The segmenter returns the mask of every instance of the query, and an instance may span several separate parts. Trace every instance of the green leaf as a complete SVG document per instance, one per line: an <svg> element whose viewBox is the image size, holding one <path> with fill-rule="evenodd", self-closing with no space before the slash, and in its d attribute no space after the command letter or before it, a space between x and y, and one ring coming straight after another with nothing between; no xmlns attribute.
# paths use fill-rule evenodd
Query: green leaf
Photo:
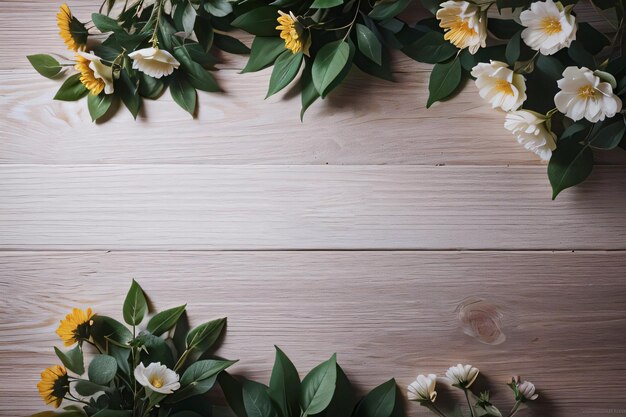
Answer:
<svg viewBox="0 0 626 417"><path fill-rule="evenodd" d="M624 117L619 114L617 117L604 121L599 129L595 129L590 136L589 141L590 146L597 149L608 150L616 148L620 143L626 133L626 123Z"/></svg>
<svg viewBox="0 0 626 417"><path fill-rule="evenodd" d="M355 404L354 391L350 382L341 367L337 363L337 379L335 391L332 399L329 405L323 413L317 415L317 417L352 416Z"/></svg>
<svg viewBox="0 0 626 417"><path fill-rule="evenodd" d="M102 409L91 416L93 417L131 417L132 415L132 411L120 410L106 409Z"/></svg>
<svg viewBox="0 0 626 417"><path fill-rule="evenodd" d="M88 108L91 118L94 122L105 114L106 114L112 103L112 96L102 93L98 95L88 94Z"/></svg>
<svg viewBox="0 0 626 417"><path fill-rule="evenodd" d="M290 51L286 50L276 59L270 79L269 88L266 97L267 98L283 89L285 87L292 81L298 72L303 58L303 54L302 52L294 54Z"/></svg>
<svg viewBox="0 0 626 417"><path fill-rule="evenodd" d="M99 31L103 33L110 32L117 32L124 31L120 27L117 21L105 15L97 13L92 13L92 21Z"/></svg>
<svg viewBox="0 0 626 417"><path fill-rule="evenodd" d="M301 395L300 402L304 415L312 415L324 411L329 404L333 397L336 385L337 374L336 363L336 353L331 358L317 366L303 379L301 386Z"/></svg>
<svg viewBox="0 0 626 417"><path fill-rule="evenodd" d="M274 36L278 35L278 31L275 29L277 25L277 19L279 15L276 8L269 6L262 6L253 9L239 16L232 21L231 25L244 30L256 36Z"/></svg>
<svg viewBox="0 0 626 417"><path fill-rule="evenodd" d="M138 92L139 86L133 83L130 78L126 69L122 69L120 76L120 82L117 83L116 91L126 107L133 116L135 120L141 107L141 98Z"/></svg>
<svg viewBox="0 0 626 417"><path fill-rule="evenodd" d="M184 46L174 47L174 55L181 65L191 85L195 88L203 91L214 92L221 91L217 83L211 74L199 64L192 59L187 49Z"/></svg>
<svg viewBox="0 0 626 417"><path fill-rule="evenodd" d="M233 8L231 4L228 0L207 0L204 4L205 10L210 14L217 17L223 17L233 12Z"/></svg>
<svg viewBox="0 0 626 417"><path fill-rule="evenodd" d="M548 175L553 191L552 199L555 199L558 194L565 189L578 184L585 180L590 174L593 168L594 159L591 149L587 146L574 141L563 142L559 141L557 148L552 154L548 167Z"/></svg>
<svg viewBox="0 0 626 417"><path fill-rule="evenodd" d="M130 343L142 349L140 357L141 362L147 365L151 363L158 362L170 368L174 367L175 362L172 350L165 340L152 334L145 332L143 332Z"/></svg>
<svg viewBox="0 0 626 417"><path fill-rule="evenodd" d="M380 385L367 394L359 404L355 411L355 417L391 417L396 403L396 397L397 387L394 379L390 379L390 380Z"/></svg>
<svg viewBox="0 0 626 417"><path fill-rule="evenodd" d="M54 97L55 100L68 101L74 101L78 100L88 94L87 88L81 83L80 78L80 74L75 74L67 78Z"/></svg>
<svg viewBox="0 0 626 417"><path fill-rule="evenodd" d="M111 356L104 354L99 354L94 356L88 368L88 376L90 381L99 385L105 385L112 381L117 371L117 366L116 359Z"/></svg>
<svg viewBox="0 0 626 417"><path fill-rule="evenodd" d="M105 349L107 353L116 359L119 369L128 375L130 371L128 360L130 353L130 349L118 346L119 345L126 345L132 338L132 333L121 323L107 316L96 315L93 319L93 324L91 327L91 335L94 342Z"/></svg>
<svg viewBox="0 0 626 417"><path fill-rule="evenodd" d="M74 348L65 352L62 351L56 347L54 347L55 352L57 356L61 361L65 367L77 375L81 375L85 372L84 365L83 353L79 344L74 347Z"/></svg>
<svg viewBox="0 0 626 417"><path fill-rule="evenodd" d="M318 52L312 66L312 80L318 92L323 97L331 84L341 72L348 62L348 58L350 55L350 46L346 41L338 40L324 45Z"/></svg>
<svg viewBox="0 0 626 417"><path fill-rule="evenodd" d="M301 107L300 118L302 122L304 114L311 104L315 102L320 96L315 87L313 83L310 65L306 65L304 69L300 79L301 97L302 109Z"/></svg>
<svg viewBox="0 0 626 417"><path fill-rule="evenodd" d="M43 76L49 78L53 78L59 74L62 69L61 65L56 59L49 55L43 54L37 54L33 55L27 56L27 58L36 71Z"/></svg>
<svg viewBox="0 0 626 417"><path fill-rule="evenodd" d="M376 20L386 20L395 17L407 8L411 1L412 0L397 0L393 1L378 2L369 14L369 17Z"/></svg>
<svg viewBox="0 0 626 417"><path fill-rule="evenodd" d="M190 331L187 336L187 348L195 350L201 354L208 350L217 340L221 334L226 322L226 318L221 318L199 325Z"/></svg>
<svg viewBox="0 0 626 417"><path fill-rule="evenodd" d="M143 291L139 284L133 279L125 300L123 306L123 316L126 323L134 326L140 324L144 317L148 309L148 305Z"/></svg>
<svg viewBox="0 0 626 417"><path fill-rule="evenodd" d="M363 54L377 64L381 66L382 60L382 44L374 33L365 25L358 23L356 25L357 44L359 49Z"/></svg>
<svg viewBox="0 0 626 417"><path fill-rule="evenodd" d="M218 374L238 361L205 360L201 360L190 365L186 370L180 380L181 388L169 397L167 402L179 402L190 397L203 394L210 390L215 384Z"/></svg>
<svg viewBox="0 0 626 417"><path fill-rule="evenodd" d="M175 325L181 316L185 312L186 305L181 305L181 306L169 309L163 311L158 313L150 319L147 325L147 331L148 331L156 336L159 336L168 331Z"/></svg>
<svg viewBox="0 0 626 417"><path fill-rule="evenodd" d="M431 73L429 84L429 96L426 108L428 108L435 102L446 98L454 92L461 82L461 65L459 59L457 58L447 63L441 63L435 64Z"/></svg>
<svg viewBox="0 0 626 417"><path fill-rule="evenodd" d="M74 388L79 395L84 396L92 396L98 392L107 391L109 388L105 386L99 385L87 380L78 380L74 386Z"/></svg>
<svg viewBox="0 0 626 417"><path fill-rule="evenodd" d="M255 72L265 68L272 64L280 54L281 54L286 50L284 41L282 39L275 37L261 37L257 36L253 41L249 59L245 67L243 68L242 73Z"/></svg>
<svg viewBox="0 0 626 417"><path fill-rule="evenodd" d="M509 39L513 37L517 32L521 32L524 28L524 27L512 20L506 19L502 19L490 18L487 20L488 28L489 32L497 38L502 39Z"/></svg>
<svg viewBox="0 0 626 417"><path fill-rule="evenodd" d="M344 4L344 0L315 0L311 6L309 7L316 9L325 9L335 7Z"/></svg>
<svg viewBox="0 0 626 417"><path fill-rule="evenodd" d="M240 54L244 55L250 53L250 49L244 43L233 37L225 35L218 33L214 33L214 42L216 47L226 52L233 54Z"/></svg>
<svg viewBox="0 0 626 417"><path fill-rule="evenodd" d="M598 54L604 47L609 45L610 43L609 39L602 33L586 22L577 22L578 29L577 27L576 39L580 41L586 50L593 55Z"/></svg>
<svg viewBox="0 0 626 417"><path fill-rule="evenodd" d="M509 41L506 47L505 55L508 63L512 65L519 59L521 47L521 30L515 34L513 36Z"/></svg>
<svg viewBox="0 0 626 417"><path fill-rule="evenodd" d="M176 71L172 76L172 79L169 87L171 95L175 102L186 111L193 116L195 111L197 99L196 90L191 85L180 71Z"/></svg>
<svg viewBox="0 0 626 417"><path fill-rule="evenodd" d="M243 400L242 385L226 371L224 371L218 374L218 381L229 406L238 417L248 417L245 408Z"/></svg>
<svg viewBox="0 0 626 417"><path fill-rule="evenodd" d="M189 1L177 4L173 17L176 27L181 30L187 35L191 34L194 30L194 26L197 15L196 11L192 5Z"/></svg>
<svg viewBox="0 0 626 417"><path fill-rule="evenodd" d="M565 68L563 64L557 59L551 56L546 56L540 54L535 62L535 67L540 71L547 75L551 78L555 80L562 78L562 74Z"/></svg>
<svg viewBox="0 0 626 417"><path fill-rule="evenodd" d="M275 402L281 412L281 416L298 416L300 411L299 399L300 387L301 382L296 368L284 352L275 345L276 353L275 360L269 384L269 395Z"/></svg>
<svg viewBox="0 0 626 417"><path fill-rule="evenodd" d="M432 31L425 34L411 44L406 46L401 50L409 57L419 62L434 64L447 60L457 53L457 48L452 44L444 39L443 34L435 31Z"/></svg>
<svg viewBox="0 0 626 417"><path fill-rule="evenodd" d="M277 412L275 411L265 385L252 381L244 381L242 392L244 406L248 417L275 417Z"/></svg>
<svg viewBox="0 0 626 417"><path fill-rule="evenodd" d="M568 54L573 61L579 66L588 68L592 70L596 68L595 60L592 54L585 49L582 42L575 39L567 50Z"/></svg>

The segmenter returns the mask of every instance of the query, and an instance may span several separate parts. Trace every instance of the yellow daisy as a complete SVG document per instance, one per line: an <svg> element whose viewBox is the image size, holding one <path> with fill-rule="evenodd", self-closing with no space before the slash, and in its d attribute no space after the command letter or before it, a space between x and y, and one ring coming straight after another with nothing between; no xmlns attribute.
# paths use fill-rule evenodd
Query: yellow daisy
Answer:
<svg viewBox="0 0 626 417"><path fill-rule="evenodd" d="M56 332L63 341L66 346L70 346L76 343L89 339L90 335L90 327L93 323L92 318L94 315L90 307L85 311L75 308L74 308L71 313L66 316L65 320L61 320L60 324Z"/></svg>
<svg viewBox="0 0 626 417"><path fill-rule="evenodd" d="M84 24L74 17L73 16L68 6L64 3L60 8L60 10L57 16L57 25L59 28L59 34L69 49L75 51L84 49L87 39L88 34Z"/></svg>
<svg viewBox="0 0 626 417"><path fill-rule="evenodd" d="M279 11L279 16L277 20L280 25L275 28L280 31L280 36L285 42L285 47L290 50L295 54L303 51L307 54L308 45L304 35L304 28L299 23L297 17L290 13L289 14Z"/></svg>
<svg viewBox="0 0 626 417"><path fill-rule="evenodd" d="M80 80L83 85L89 90L92 95L98 95L102 92L105 87L105 82L100 78L96 78L94 71L90 67L91 61L80 54L76 54L76 63L75 68L81 73ZM91 312L90 308L88 311ZM68 314L68 319L70 316ZM75 311L78 309L74 309Z"/></svg>
<svg viewBox="0 0 626 417"><path fill-rule="evenodd" d="M46 404L58 408L61 404L65 396L69 391L69 381L66 369L60 365L55 365L44 370L41 374L41 380L37 385L40 394Z"/></svg>

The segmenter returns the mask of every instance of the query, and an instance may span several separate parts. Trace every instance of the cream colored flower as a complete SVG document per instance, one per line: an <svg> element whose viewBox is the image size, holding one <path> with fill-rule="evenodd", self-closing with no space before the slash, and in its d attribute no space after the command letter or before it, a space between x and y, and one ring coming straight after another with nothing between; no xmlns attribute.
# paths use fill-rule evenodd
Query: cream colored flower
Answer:
<svg viewBox="0 0 626 417"><path fill-rule="evenodd" d="M104 90L105 94L112 94L114 91L114 87L112 67L102 63L101 58L92 53L89 53L78 51L76 55L82 57L82 59L77 59L77 63L76 67L81 73L81 82L95 95L99 94L100 91ZM91 71L86 70L87 65Z"/></svg>
<svg viewBox="0 0 626 417"><path fill-rule="evenodd" d="M475 54L479 48L486 46L487 28L487 18L485 13L481 12L479 7L472 3L465 1L460 1L450 0L441 3L439 10L437 10L436 17L440 21L439 26L444 29L445 33L444 38L460 49L468 48L471 54Z"/></svg>
<svg viewBox="0 0 626 417"><path fill-rule="evenodd" d="M485 63L479 63L471 70L471 75L476 78L475 83L479 89L479 93L481 97L491 103L493 108L500 108L505 111L517 110L523 103L526 99L526 92L525 78L520 74L515 73L510 69L506 63L498 61L491 61L489 64Z"/></svg>
<svg viewBox="0 0 626 417"><path fill-rule="evenodd" d="M143 386L155 392L163 394L170 394L180 388L179 376L175 371L171 370L159 362L151 363L146 367L141 363L134 369L134 376L137 382Z"/></svg>
<svg viewBox="0 0 626 417"><path fill-rule="evenodd" d="M409 401L417 401L421 403L426 402L434 402L438 393L435 391L436 383L436 374L430 374L426 376L421 374L417 376L416 380L409 385L407 395Z"/></svg>
<svg viewBox="0 0 626 417"><path fill-rule="evenodd" d="M574 16L570 13L569 8L565 9L560 2L555 2L551 0L534 2L530 5L530 9L523 11L520 15L521 24L527 28L522 31L521 37L530 48L540 51L543 55L551 55L563 48L569 47L572 41L576 39L577 24Z"/></svg>
<svg viewBox="0 0 626 417"><path fill-rule="evenodd" d="M128 55L133 61L132 68L140 71L154 78L160 78L171 74L175 69L179 68L180 64L169 52L155 47L149 47L132 52Z"/></svg>
<svg viewBox="0 0 626 417"><path fill-rule="evenodd" d="M593 123L604 120L607 117L611 118L622 109L622 102L619 97L614 94L611 86L608 82L604 82L590 70L584 67L580 68L570 66L565 69L563 73L563 78L557 81L558 86L561 90L555 96L555 102L557 109L571 119L576 121L584 118Z"/></svg>
<svg viewBox="0 0 626 417"><path fill-rule="evenodd" d="M556 147L556 135L548 129L546 123L547 119L544 115L528 110L519 110L507 114L504 123L504 127L515 135L517 141L527 149L538 155L542 160L547 161L551 158L552 152Z"/></svg>
<svg viewBox="0 0 626 417"><path fill-rule="evenodd" d="M528 381L517 382L517 388L520 396L521 396L520 400L524 401L525 400L535 400L538 398L538 394L535 393L535 388L534 384Z"/></svg>
<svg viewBox="0 0 626 417"><path fill-rule="evenodd" d="M452 385L461 388L465 389L470 387L474 382L479 374L479 370L471 365L466 365L458 364L449 368L446 373L446 377L448 378Z"/></svg>

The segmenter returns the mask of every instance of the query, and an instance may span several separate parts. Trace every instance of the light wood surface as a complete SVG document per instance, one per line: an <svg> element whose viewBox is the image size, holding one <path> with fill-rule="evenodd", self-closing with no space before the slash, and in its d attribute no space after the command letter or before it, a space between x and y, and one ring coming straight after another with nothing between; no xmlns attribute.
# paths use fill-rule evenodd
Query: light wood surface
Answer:
<svg viewBox="0 0 626 417"><path fill-rule="evenodd" d="M25 416L44 408L35 387L41 369L55 362L52 345L60 346L53 330L70 307L94 307L98 312L119 317L121 302L132 277L140 281L159 310L187 302L193 323L228 315L228 333L218 353L241 360L234 370L239 374L267 381L273 358L273 343L282 346L303 372L334 352L363 392L393 375L403 387L419 372L443 373L448 366L463 361L479 367L499 403L511 405L504 380L517 373L537 383L541 398L522 417L610 417L626 414L626 216L626 152L600 153L593 175L583 187L566 191L552 203L545 165L520 147L502 126L504 115L485 106L470 83L454 100L425 109L429 67L395 55L395 83L381 82L354 71L343 88L309 110L303 123L299 123L299 99L291 91L264 102L269 72L240 75L245 58L224 54L217 76L226 94L200 94L200 110L196 121L174 105L168 93L157 102L147 102L137 122L123 108L107 123L91 124L85 104L51 101L60 83L42 78L31 69L24 55L51 52L67 55L56 33L55 2L2 0L0 8L0 314L0 417ZM91 0L69 2L76 15L84 21L98 5ZM582 8L581 13L600 25L590 9ZM411 405L409 415L426 416Z"/></svg>

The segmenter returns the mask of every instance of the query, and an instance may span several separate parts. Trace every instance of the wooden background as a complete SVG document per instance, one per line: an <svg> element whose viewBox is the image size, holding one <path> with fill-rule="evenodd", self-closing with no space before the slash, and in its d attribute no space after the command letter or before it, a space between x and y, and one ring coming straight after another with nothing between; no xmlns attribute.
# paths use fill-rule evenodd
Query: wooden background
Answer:
<svg viewBox="0 0 626 417"><path fill-rule="evenodd" d="M291 93L264 101L269 72L239 75L245 59L226 55L217 76L226 94L201 94L197 121L178 108L167 94L157 102L148 102L137 122L123 109L105 124L91 124L84 101L77 104L51 101L59 83L38 76L24 57L29 53L64 52L55 27L56 2L4 0L0 1L0 284L0 416L24 416L44 408L35 387L41 369L57 362L51 345L61 346L54 332L59 321L74 305L119 318L121 304L132 277L137 278L159 310L187 302L193 323L228 315L228 335L218 353L228 358L242 358L234 373L267 381L273 358L273 343L281 346L304 372L337 351L340 362L362 391L395 376L402 388L419 373L443 373L447 367L460 361L478 366L504 409L512 404L504 382L516 373L536 382L541 397L525 415L539 417L626 415L626 160L624 152L604 154L586 185L566 192L552 203L545 165L519 146L502 125L504 116L483 104L470 84L453 101L425 110L429 67L397 56L395 84L366 77L354 70L345 86L307 113L304 124L299 122L299 98ZM97 2L76 0L69 5L85 21ZM426 415L412 403L409 414Z"/></svg>

